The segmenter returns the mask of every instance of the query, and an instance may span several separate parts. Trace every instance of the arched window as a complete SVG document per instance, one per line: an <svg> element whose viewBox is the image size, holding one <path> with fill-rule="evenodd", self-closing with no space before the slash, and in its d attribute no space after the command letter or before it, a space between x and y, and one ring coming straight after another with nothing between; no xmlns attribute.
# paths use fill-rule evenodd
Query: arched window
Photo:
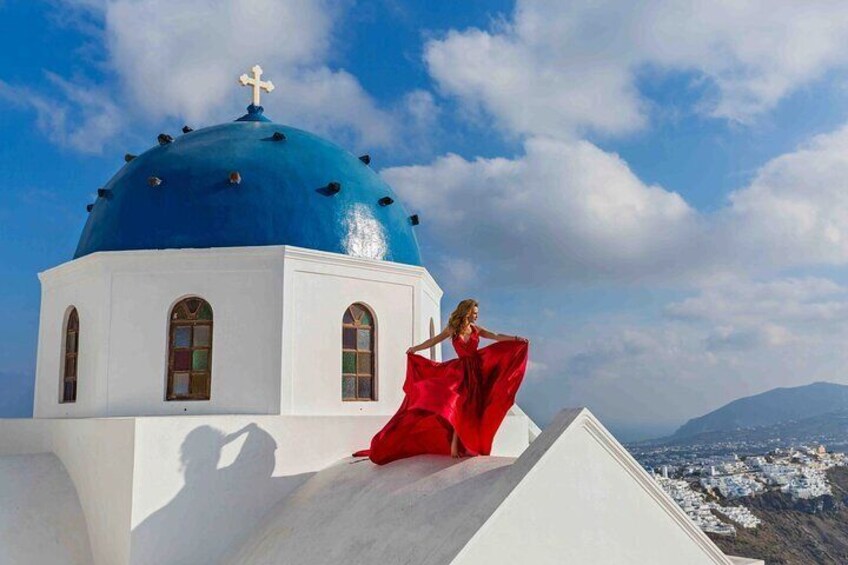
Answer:
<svg viewBox="0 0 848 565"><path fill-rule="evenodd" d="M65 326L63 350L64 356L62 371L62 390L61 403L74 403L76 400L77 382L79 339L79 321L77 309L73 306L68 315Z"/></svg>
<svg viewBox="0 0 848 565"><path fill-rule="evenodd" d="M429 324L429 337L431 338L435 337L435 325L434 320L431 316ZM430 347L430 359L434 361L436 360L436 346L434 345Z"/></svg>
<svg viewBox="0 0 848 565"><path fill-rule="evenodd" d="M342 353L342 399L346 401L371 400L376 400L375 379L375 358L376 328L373 314L366 306L357 303L350 306L345 313L343 318Z"/></svg>
<svg viewBox="0 0 848 565"><path fill-rule="evenodd" d="M191 297L178 302L171 311L169 333L168 378L166 400L210 400L211 378L213 313L211 307L205 300L197 297Z"/></svg>

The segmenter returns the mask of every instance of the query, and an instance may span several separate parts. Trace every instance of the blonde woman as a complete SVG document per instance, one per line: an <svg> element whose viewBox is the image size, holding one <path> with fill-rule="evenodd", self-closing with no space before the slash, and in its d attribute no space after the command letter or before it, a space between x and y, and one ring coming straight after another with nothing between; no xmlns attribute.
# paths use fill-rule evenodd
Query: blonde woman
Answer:
<svg viewBox="0 0 848 565"><path fill-rule="evenodd" d="M495 433L512 404L525 372L528 359L528 340L519 336L494 333L478 325L479 305L474 299L467 299L460 302L450 317L447 325L441 333L407 350L407 372L404 386L405 398L399 410L371 442L371 449L358 452L354 456L369 456L376 464L384 464L397 459L425 453L448 454L454 457L466 455L489 455ZM440 363L415 354L429 348L450 337L458 358ZM497 342L479 349L480 337Z"/></svg>

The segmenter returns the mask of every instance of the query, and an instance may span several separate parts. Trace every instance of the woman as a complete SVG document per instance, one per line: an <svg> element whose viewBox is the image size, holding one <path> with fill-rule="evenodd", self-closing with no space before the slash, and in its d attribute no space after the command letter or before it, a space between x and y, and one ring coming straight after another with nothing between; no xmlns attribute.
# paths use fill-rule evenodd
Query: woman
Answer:
<svg viewBox="0 0 848 565"><path fill-rule="evenodd" d="M369 456L374 463L384 464L397 459L425 453L446 454L456 457L463 455L489 455L495 433L513 402L524 375L528 358L528 340L518 336L509 336L491 332L476 324L479 308L475 300L467 299L460 302L441 333L407 350L407 373L404 387L405 397L399 410L371 442L371 449L358 452L353 456ZM414 353L436 345L450 336L458 358L441 363L429 360ZM480 336L497 342L478 350Z"/></svg>

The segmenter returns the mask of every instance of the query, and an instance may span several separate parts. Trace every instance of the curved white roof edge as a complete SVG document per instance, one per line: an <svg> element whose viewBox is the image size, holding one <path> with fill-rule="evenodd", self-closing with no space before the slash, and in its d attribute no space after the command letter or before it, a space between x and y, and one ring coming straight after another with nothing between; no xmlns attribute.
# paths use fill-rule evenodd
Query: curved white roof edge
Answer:
<svg viewBox="0 0 848 565"><path fill-rule="evenodd" d="M71 565L86 565L94 562L90 546L86 520L74 485L63 464L56 455L48 453L9 455L0 456L0 563L59 563Z"/></svg>
<svg viewBox="0 0 848 565"><path fill-rule="evenodd" d="M345 459L314 476L268 513L265 522L231 558L229 564L252 565L281 562L304 563L411 563L429 565L469 565L525 562L537 564L579 563L722 564L746 563L726 556L688 517L587 409L564 410L518 458L481 457L456 461L440 456L420 456L377 467L367 460Z"/></svg>

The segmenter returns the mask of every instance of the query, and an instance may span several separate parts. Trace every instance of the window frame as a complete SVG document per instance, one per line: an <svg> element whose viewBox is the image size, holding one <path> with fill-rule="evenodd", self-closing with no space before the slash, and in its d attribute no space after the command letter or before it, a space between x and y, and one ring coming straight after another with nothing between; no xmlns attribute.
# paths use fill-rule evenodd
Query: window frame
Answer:
<svg viewBox="0 0 848 565"><path fill-rule="evenodd" d="M344 312L342 319L341 354L341 398L343 402L374 402L378 400L377 379L377 320L373 309L361 302L356 302L349 305ZM370 330L369 349L359 349L359 334L360 330ZM355 373L345 372L344 353L353 353L355 360ZM361 354L370 354L370 373L360 371L359 358ZM370 379L370 397L359 396L360 380ZM345 380L353 377L355 382L354 389L355 397L345 396ZM345 346L345 329L353 329L355 350ZM370 315L371 324L361 324L362 315L356 317L353 311L355 307ZM351 323L346 320L348 313L353 321Z"/></svg>
<svg viewBox="0 0 848 565"><path fill-rule="evenodd" d="M59 404L75 404L77 399L79 367L79 347L80 325L78 310L75 306L70 306L65 316L63 327L61 346L60 382L59 399ZM73 351L68 351L68 339L72 333L74 337L74 346ZM73 383L72 388L73 394L68 397L67 392L69 383ZM68 371L69 363L72 363L73 369L73 374L68 376Z"/></svg>
<svg viewBox="0 0 848 565"><path fill-rule="evenodd" d="M167 338L166 379L164 400L168 402L195 401L211 401L211 382L213 358L214 332L214 311L210 303L200 296L192 295L178 300L169 310ZM179 394L174 391L175 377L179 373L188 373L188 392L184 394ZM176 346L176 335L179 328L190 327L189 346ZM189 369L176 369L175 364L175 353L188 351L189 361ZM196 327L208 327L208 344L198 346L195 342ZM193 367L196 351L206 351L206 370L197 370ZM192 392L192 384L195 379L202 379L203 385L201 390ZM204 307L208 308L209 319L199 318ZM198 301L197 307L193 311L188 305L193 301ZM180 309L184 309L185 318L177 318Z"/></svg>

